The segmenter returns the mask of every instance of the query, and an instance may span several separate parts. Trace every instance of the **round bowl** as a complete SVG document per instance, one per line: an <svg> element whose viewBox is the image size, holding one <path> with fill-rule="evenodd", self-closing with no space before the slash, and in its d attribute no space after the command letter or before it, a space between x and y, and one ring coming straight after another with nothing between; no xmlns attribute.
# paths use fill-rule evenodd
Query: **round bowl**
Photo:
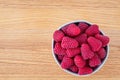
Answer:
<svg viewBox="0 0 120 80"><path fill-rule="evenodd" d="M59 60L57 59L57 55L55 54L53 48L54 50L54 46L55 42L52 38L52 54L53 56L55 61L61 69L70 74L77 76L88 76L93 74L100 70L103 66L108 58L109 52L109 43L105 48L106 52L106 56L103 60L101 64L101 65L98 66L91 74L81 75L80 75L69 70L63 69L61 68ZM89 22L84 20L75 20L77 21L72 21L64 24L57 29L59 30L63 27L69 24L73 23L77 24L81 22L84 22L88 24L89 25L93 24ZM101 29L100 31L102 35L105 35L102 31Z"/></svg>

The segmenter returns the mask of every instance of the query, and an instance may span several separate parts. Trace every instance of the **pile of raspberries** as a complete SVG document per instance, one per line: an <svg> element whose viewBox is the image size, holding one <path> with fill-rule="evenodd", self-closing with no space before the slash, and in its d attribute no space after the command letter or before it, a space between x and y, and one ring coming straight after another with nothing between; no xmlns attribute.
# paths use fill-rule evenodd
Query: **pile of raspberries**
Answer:
<svg viewBox="0 0 120 80"><path fill-rule="evenodd" d="M72 23L65 26L60 29L55 31L53 35L54 43L54 52L56 57L60 64L63 69L66 69L72 72L76 73L80 75L84 75L92 73L95 69L99 67L99 66L105 58L107 53L106 49L107 45L109 42L109 37L105 36L100 32L99 27L99 26L95 24L91 25L85 22L80 22L78 23Z"/></svg>

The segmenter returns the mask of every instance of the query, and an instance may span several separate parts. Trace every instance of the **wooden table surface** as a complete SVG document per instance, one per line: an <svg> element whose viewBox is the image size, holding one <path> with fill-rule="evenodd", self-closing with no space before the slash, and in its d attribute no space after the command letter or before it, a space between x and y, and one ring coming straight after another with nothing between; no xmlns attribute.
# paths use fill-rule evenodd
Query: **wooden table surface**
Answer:
<svg viewBox="0 0 120 80"><path fill-rule="evenodd" d="M0 80L120 80L120 0L0 0ZM86 20L90 22L98 24L100 27L100 29L104 31L106 35L110 36L110 54L108 59L104 66L98 72L93 75L86 77L77 77L69 74L65 72L60 68L58 66L55 62L52 55L51 48L52 43L51 43L53 32L60 26L65 23L74 20Z"/></svg>

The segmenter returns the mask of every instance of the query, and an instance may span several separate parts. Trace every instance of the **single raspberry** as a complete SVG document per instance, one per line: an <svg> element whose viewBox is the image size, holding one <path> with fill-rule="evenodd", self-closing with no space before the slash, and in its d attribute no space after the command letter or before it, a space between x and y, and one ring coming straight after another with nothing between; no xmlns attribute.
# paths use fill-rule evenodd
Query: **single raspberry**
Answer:
<svg viewBox="0 0 120 80"><path fill-rule="evenodd" d="M105 58L106 54L106 52L104 48L101 48L97 53L100 58L103 59Z"/></svg>
<svg viewBox="0 0 120 80"><path fill-rule="evenodd" d="M87 23L83 22L80 22L78 25L79 29L80 27L81 33L84 33L87 28L89 27Z"/></svg>
<svg viewBox="0 0 120 80"><path fill-rule="evenodd" d="M94 24L95 25L91 25L86 31L86 34L90 36L92 36L100 32L99 29L98 25Z"/></svg>
<svg viewBox="0 0 120 80"><path fill-rule="evenodd" d="M63 69L67 69L71 67L71 66L75 64L74 63L73 59L70 58L66 56L64 56L62 62L61 61L61 66Z"/></svg>
<svg viewBox="0 0 120 80"><path fill-rule="evenodd" d="M94 57L89 60L89 64L91 67L95 67L101 64L101 61L97 54L95 54Z"/></svg>
<svg viewBox="0 0 120 80"><path fill-rule="evenodd" d="M94 53L90 48L88 44L82 44L81 48L81 52L82 56L85 60L90 59L94 56Z"/></svg>
<svg viewBox="0 0 120 80"><path fill-rule="evenodd" d="M54 40L57 42L63 41L62 40L63 36L64 38L64 33L62 31L58 30L56 30L53 35Z"/></svg>
<svg viewBox="0 0 120 80"><path fill-rule="evenodd" d="M77 73L78 71L78 67L75 65L74 65L70 67L70 70L73 72Z"/></svg>
<svg viewBox="0 0 120 80"><path fill-rule="evenodd" d="M63 37L61 45L62 47L67 49L70 48L74 48L78 47L78 43L75 39L68 37Z"/></svg>
<svg viewBox="0 0 120 80"><path fill-rule="evenodd" d="M66 50L66 52L68 56L69 57L73 57L79 54L80 54L81 51L80 48L70 48Z"/></svg>
<svg viewBox="0 0 120 80"><path fill-rule="evenodd" d="M75 38L79 43L80 45L84 43L87 43L87 34L84 33L84 34L79 35L76 37Z"/></svg>
<svg viewBox="0 0 120 80"><path fill-rule="evenodd" d="M84 68L79 68L79 70L78 74L80 75L84 75L89 74L93 72L92 68L88 67L82 67Z"/></svg>
<svg viewBox="0 0 120 80"><path fill-rule="evenodd" d="M58 60L62 61L64 56L65 55L58 55Z"/></svg>
<svg viewBox="0 0 120 80"><path fill-rule="evenodd" d="M58 55L65 55L66 53L66 49L64 49L62 48L60 43L56 43L54 49L54 53Z"/></svg>
<svg viewBox="0 0 120 80"><path fill-rule="evenodd" d="M101 41L104 48L109 42L109 37L103 35L97 34L94 36Z"/></svg>
<svg viewBox="0 0 120 80"><path fill-rule="evenodd" d="M74 24L69 24L67 28L67 30L66 30L68 35L73 37L79 35L81 31L80 30L78 26Z"/></svg>
<svg viewBox="0 0 120 80"><path fill-rule="evenodd" d="M99 40L93 37L89 37L88 40L87 40L93 51L99 51L99 50L102 46L102 42Z"/></svg>
<svg viewBox="0 0 120 80"><path fill-rule="evenodd" d="M64 33L65 34L67 35L67 31L68 25L61 28L61 29Z"/></svg>
<svg viewBox="0 0 120 80"><path fill-rule="evenodd" d="M75 55L74 61L75 65L80 68L84 67L86 63L84 59L83 60L82 56L78 55L76 57Z"/></svg>

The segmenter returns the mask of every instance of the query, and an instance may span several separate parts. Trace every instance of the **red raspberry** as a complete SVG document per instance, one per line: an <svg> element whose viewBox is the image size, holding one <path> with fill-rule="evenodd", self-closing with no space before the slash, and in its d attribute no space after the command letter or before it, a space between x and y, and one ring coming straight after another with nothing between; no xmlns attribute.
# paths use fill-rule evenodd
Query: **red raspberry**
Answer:
<svg viewBox="0 0 120 80"><path fill-rule="evenodd" d="M84 34L79 35L76 37L75 38L79 43L80 45L84 43L87 43L87 36L84 32Z"/></svg>
<svg viewBox="0 0 120 80"><path fill-rule="evenodd" d="M58 60L62 61L64 56L65 55L58 55Z"/></svg>
<svg viewBox="0 0 120 80"><path fill-rule="evenodd" d="M70 48L66 50L66 52L68 56L69 57L73 57L79 54L80 54L81 51L80 48Z"/></svg>
<svg viewBox="0 0 120 80"><path fill-rule="evenodd" d="M80 30L78 26L74 24L69 24L67 28L67 33L68 35L73 37L79 35L81 31Z"/></svg>
<svg viewBox="0 0 120 80"><path fill-rule="evenodd" d="M62 47L67 49L70 48L74 48L78 47L78 43L75 39L68 37L63 37L61 45Z"/></svg>
<svg viewBox="0 0 120 80"><path fill-rule="evenodd" d="M70 67L70 70L73 72L77 73L78 71L78 67L75 65L74 65Z"/></svg>
<svg viewBox="0 0 120 80"><path fill-rule="evenodd" d="M64 69L67 69L71 67L74 63L73 59L70 58L66 56L65 55L61 63L61 67Z"/></svg>
<svg viewBox="0 0 120 80"><path fill-rule="evenodd" d="M104 59L106 55L106 52L104 48L102 48L98 51L97 55L98 53L98 56L102 59Z"/></svg>
<svg viewBox="0 0 120 80"><path fill-rule="evenodd" d="M90 48L88 44L82 44L81 51L82 56L85 60L90 59L94 56L94 53Z"/></svg>
<svg viewBox="0 0 120 80"><path fill-rule="evenodd" d="M93 72L92 68L88 67L82 67L84 68L79 68L79 70L78 74L80 75L84 75L89 74Z"/></svg>
<svg viewBox="0 0 120 80"><path fill-rule="evenodd" d="M98 26L94 24L95 25L91 25L86 31L86 34L90 36L92 36L100 32L99 29L99 27Z"/></svg>
<svg viewBox="0 0 120 80"><path fill-rule="evenodd" d="M65 26L60 29L67 35L67 30L68 26Z"/></svg>
<svg viewBox="0 0 120 80"><path fill-rule="evenodd" d="M93 37L89 37L88 40L87 40L93 51L99 51L99 50L102 46L102 42L99 40Z"/></svg>
<svg viewBox="0 0 120 80"><path fill-rule="evenodd" d="M78 25L79 29L80 27L81 33L84 33L87 28L89 27L88 24L87 24L84 22L80 22Z"/></svg>
<svg viewBox="0 0 120 80"><path fill-rule="evenodd" d="M101 61L97 54L95 54L94 57L89 60L89 64L91 67L95 67L101 64Z"/></svg>
<svg viewBox="0 0 120 80"><path fill-rule="evenodd" d="M60 43L56 43L54 49L54 53L58 55L65 55L66 54L66 50L62 48Z"/></svg>
<svg viewBox="0 0 120 80"><path fill-rule="evenodd" d="M81 56L77 55L76 57L75 55L74 61L75 65L80 68L84 67L86 63L85 61Z"/></svg>
<svg viewBox="0 0 120 80"><path fill-rule="evenodd" d="M101 41L104 48L109 42L109 37L103 35L97 34L94 36Z"/></svg>
<svg viewBox="0 0 120 80"><path fill-rule="evenodd" d="M53 35L54 40L57 42L62 41L63 36L64 38L64 33L62 31L58 30L56 30Z"/></svg>

